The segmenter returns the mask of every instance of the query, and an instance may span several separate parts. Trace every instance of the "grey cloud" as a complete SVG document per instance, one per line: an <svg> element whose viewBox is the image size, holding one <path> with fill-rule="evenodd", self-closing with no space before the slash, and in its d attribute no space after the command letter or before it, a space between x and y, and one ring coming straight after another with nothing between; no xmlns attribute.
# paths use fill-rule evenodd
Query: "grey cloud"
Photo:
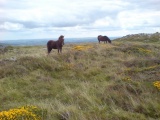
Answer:
<svg viewBox="0 0 160 120"><path fill-rule="evenodd" d="M155 10L160 10L160 1L158 0L144 0L146 1L140 0L128 0L130 1L126 0L124 1L129 2L130 6L134 6L135 9L149 10L152 10L150 9Z"/></svg>
<svg viewBox="0 0 160 120"><path fill-rule="evenodd" d="M76 30L102 31L116 31L121 30L124 28L127 30L140 30L146 28L152 29L154 27L160 26L160 23L156 21L160 21L160 17L153 14L153 18L151 14L160 10L159 0L148 0L144 1L138 0L115 0L111 1L103 0L96 1L86 0L69 0L70 2L61 0L62 3L57 0L53 5L53 0L47 0L45 2L42 0L35 0L31 1L27 0L6 0L8 3L0 3L0 25L2 25L6 22L18 24L23 25L23 29L15 30L15 32L20 31L35 30L50 31L54 30L56 31L64 31L68 32L68 28L72 30L78 26ZM140 15L139 20L135 19L137 14ZM102 22L102 25L97 24L97 20L98 21ZM148 11L150 16L146 17ZM0 31L5 30L1 28ZM127 16L125 13L127 10ZM107 24L104 27L103 24ZM126 26L126 22L127 24L129 26ZM145 13L145 15L141 14ZM50 2L49 4L47 2Z"/></svg>
<svg viewBox="0 0 160 120"><path fill-rule="evenodd" d="M40 27L71 27L79 25L85 25L90 24L94 22L98 19L104 18L108 16L109 17L113 19L115 19L117 15L120 12L117 10L107 10L107 6L106 4L106 9L101 9L101 7L92 7L90 6L89 8L85 6L85 8L82 8L78 11L80 12L75 13L72 11L68 11L71 12L70 15L64 15L64 17L55 16L54 15L52 19L51 16L47 22L46 23L45 19L42 21L28 20L24 21L18 19L20 18L7 18L7 14L5 21L7 21L17 23L23 24L25 28L29 28L30 29ZM12 0L8 6L8 7L13 9L17 7L20 8L27 7L26 0L19 0L21 1ZM76 18L74 19L70 18L70 16L74 16ZM47 18L48 16L43 16ZM61 14L63 15L63 11ZM12 14L17 14L15 13L14 13Z"/></svg>

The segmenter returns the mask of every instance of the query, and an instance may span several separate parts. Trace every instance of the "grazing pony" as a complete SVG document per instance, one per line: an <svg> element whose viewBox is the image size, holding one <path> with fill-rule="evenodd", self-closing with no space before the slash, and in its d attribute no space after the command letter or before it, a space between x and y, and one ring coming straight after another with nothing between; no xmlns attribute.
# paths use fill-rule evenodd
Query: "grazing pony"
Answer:
<svg viewBox="0 0 160 120"><path fill-rule="evenodd" d="M51 40L50 39L47 43L47 45L48 55L50 53L52 49L58 49L58 53L61 52L62 52L62 48L64 44L64 37L62 34L57 41Z"/></svg>
<svg viewBox="0 0 160 120"><path fill-rule="evenodd" d="M99 41L104 41L104 44L106 42L107 44L107 42L111 43L111 40L106 36L99 35L98 38L99 43L101 42Z"/></svg>

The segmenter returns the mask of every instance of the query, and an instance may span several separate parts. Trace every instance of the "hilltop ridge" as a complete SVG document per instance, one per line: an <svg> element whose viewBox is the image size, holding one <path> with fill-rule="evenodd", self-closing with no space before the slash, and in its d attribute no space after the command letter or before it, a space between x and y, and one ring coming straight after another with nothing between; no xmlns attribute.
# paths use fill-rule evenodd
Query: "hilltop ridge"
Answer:
<svg viewBox="0 0 160 120"><path fill-rule="evenodd" d="M120 38L115 39L115 40L130 41L145 42L145 43L152 42L160 42L160 33L158 32L150 34L145 33L133 34L127 35Z"/></svg>

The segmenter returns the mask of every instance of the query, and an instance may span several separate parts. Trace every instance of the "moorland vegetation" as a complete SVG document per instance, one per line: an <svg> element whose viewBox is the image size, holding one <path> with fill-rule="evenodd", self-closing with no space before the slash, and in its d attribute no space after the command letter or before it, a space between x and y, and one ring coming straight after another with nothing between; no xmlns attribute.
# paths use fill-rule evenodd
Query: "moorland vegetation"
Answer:
<svg viewBox="0 0 160 120"><path fill-rule="evenodd" d="M159 32L154 34L145 34L129 35L112 41L112 44L94 43L72 44L66 44L64 45L62 54L58 54L54 49L48 57L46 46L11 46L1 47L0 52L0 120L13 120L14 117L17 120L27 119L34 120L151 120L149 119L156 120L160 119L160 42L160 36Z"/></svg>

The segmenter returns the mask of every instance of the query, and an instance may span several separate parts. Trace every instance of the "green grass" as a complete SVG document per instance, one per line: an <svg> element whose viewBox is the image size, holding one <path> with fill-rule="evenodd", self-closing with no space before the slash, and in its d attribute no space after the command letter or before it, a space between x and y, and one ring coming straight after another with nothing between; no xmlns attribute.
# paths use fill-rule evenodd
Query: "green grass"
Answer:
<svg viewBox="0 0 160 120"><path fill-rule="evenodd" d="M66 44L63 48L63 53L58 55L57 50L53 50L49 56L47 56L46 46L11 47L9 47L0 52L0 107L0 111L7 110L27 105L31 105L36 106L47 111L47 120L133 120L160 119L160 90L153 85L153 82L160 81L160 46L159 41L150 42L138 41L115 40L112 44L95 43L77 44ZM90 46L90 48L78 50L73 48L79 45Z"/></svg>

